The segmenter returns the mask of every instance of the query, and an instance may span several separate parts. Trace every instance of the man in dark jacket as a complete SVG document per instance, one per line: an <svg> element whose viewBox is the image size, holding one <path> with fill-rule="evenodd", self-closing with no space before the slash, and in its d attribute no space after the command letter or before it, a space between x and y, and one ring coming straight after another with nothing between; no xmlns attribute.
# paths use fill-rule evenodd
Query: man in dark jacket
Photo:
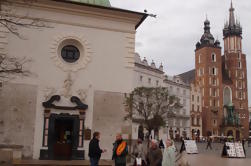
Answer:
<svg viewBox="0 0 251 166"><path fill-rule="evenodd" d="M146 156L146 159L149 166L161 166L162 164L162 151L159 149L157 143L158 145L158 141L156 140L151 140L151 146Z"/></svg>
<svg viewBox="0 0 251 166"><path fill-rule="evenodd" d="M117 134L116 136L116 140L114 144L113 142L113 154L112 159L115 160L115 166L126 166L126 157L128 153L128 147L126 142L124 140L123 142L122 136L121 134Z"/></svg>
<svg viewBox="0 0 251 166"><path fill-rule="evenodd" d="M91 166L98 166L98 163L100 159L102 153L106 151L107 150L104 150L100 149L99 144L100 137L100 133L98 132L94 132L93 135L93 139L90 141L89 146L89 152L88 154L90 158L90 162Z"/></svg>

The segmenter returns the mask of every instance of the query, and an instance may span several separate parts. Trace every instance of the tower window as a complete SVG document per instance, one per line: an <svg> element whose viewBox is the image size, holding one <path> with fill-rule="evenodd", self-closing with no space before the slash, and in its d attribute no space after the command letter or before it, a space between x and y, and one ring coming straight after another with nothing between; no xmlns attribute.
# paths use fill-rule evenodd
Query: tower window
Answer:
<svg viewBox="0 0 251 166"><path fill-rule="evenodd" d="M241 59L241 53L238 53L238 59Z"/></svg>
<svg viewBox="0 0 251 166"><path fill-rule="evenodd" d="M214 98L213 102L213 106L216 107L216 100Z"/></svg>
<svg viewBox="0 0 251 166"><path fill-rule="evenodd" d="M217 68L213 67L211 70L211 74L213 75L217 75Z"/></svg>
<svg viewBox="0 0 251 166"><path fill-rule="evenodd" d="M238 63L238 68L241 69L242 67L242 65L240 61Z"/></svg>
<svg viewBox="0 0 251 166"><path fill-rule="evenodd" d="M199 55L198 58L198 63L201 63L201 55Z"/></svg>
<svg viewBox="0 0 251 166"><path fill-rule="evenodd" d="M215 87L216 85L216 79L214 77L212 80L212 83Z"/></svg>
<svg viewBox="0 0 251 166"><path fill-rule="evenodd" d="M216 126L217 126L217 120L214 119L213 121L213 125Z"/></svg>
<svg viewBox="0 0 251 166"><path fill-rule="evenodd" d="M211 56L212 62L216 62L216 56L214 52Z"/></svg>

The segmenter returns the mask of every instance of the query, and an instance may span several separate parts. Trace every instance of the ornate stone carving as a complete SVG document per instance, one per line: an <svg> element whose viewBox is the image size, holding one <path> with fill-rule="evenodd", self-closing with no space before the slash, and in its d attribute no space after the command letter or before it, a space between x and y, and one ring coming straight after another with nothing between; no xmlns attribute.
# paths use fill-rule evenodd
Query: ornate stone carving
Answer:
<svg viewBox="0 0 251 166"><path fill-rule="evenodd" d="M62 95L67 98L68 98L72 96L72 89L73 81L71 77L71 75L72 74L68 73L67 77L64 82Z"/></svg>
<svg viewBox="0 0 251 166"><path fill-rule="evenodd" d="M75 72L85 68L90 61L91 61L91 57L92 53L90 45L86 39L82 35L71 33L67 34L62 34L55 37L52 43L51 48L51 57L54 62L55 62L56 66L60 68L64 71L67 72L71 71ZM61 49L66 45L73 45L77 47L79 49L80 53L80 58L74 63L68 63L63 60L61 56Z"/></svg>
<svg viewBox="0 0 251 166"><path fill-rule="evenodd" d="M78 96L80 97L81 101L85 101L87 97L87 90L81 89L80 88L77 92Z"/></svg>

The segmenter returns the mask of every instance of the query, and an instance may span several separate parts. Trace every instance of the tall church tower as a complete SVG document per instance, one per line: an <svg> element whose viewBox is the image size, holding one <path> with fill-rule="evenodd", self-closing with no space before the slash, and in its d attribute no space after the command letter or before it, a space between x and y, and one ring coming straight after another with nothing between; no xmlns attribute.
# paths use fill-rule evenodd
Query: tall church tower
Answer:
<svg viewBox="0 0 251 166"><path fill-rule="evenodd" d="M248 137L248 130L249 126L248 121L249 114L248 113L248 104L247 81L247 72L246 59L246 55L242 53L242 28L239 22L234 15L234 10L232 2L229 11L229 21L225 23L223 31L224 41L224 47L223 66L224 70L230 81L225 83L223 88L224 102L223 104L226 105L230 104L234 106L235 111L238 115L240 119L240 127L235 131L237 136L239 131L243 137Z"/></svg>
<svg viewBox="0 0 251 166"><path fill-rule="evenodd" d="M203 134L204 136L211 135L219 135L220 131L219 129L222 121L222 117L223 113L222 111L223 105L222 106L223 101L222 92L222 71L221 73L222 66L221 51L220 42L214 39L213 35L210 32L210 23L207 18L204 23L204 33L199 41L196 45L195 56L195 67L196 71L195 78L195 84L201 88L202 96L202 120Z"/></svg>

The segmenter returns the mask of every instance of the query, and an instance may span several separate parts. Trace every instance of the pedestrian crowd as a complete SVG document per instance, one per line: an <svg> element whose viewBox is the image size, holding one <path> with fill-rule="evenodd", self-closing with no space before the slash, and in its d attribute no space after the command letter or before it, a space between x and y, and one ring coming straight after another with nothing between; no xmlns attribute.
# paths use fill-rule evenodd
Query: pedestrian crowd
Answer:
<svg viewBox="0 0 251 166"><path fill-rule="evenodd" d="M132 155L134 159L134 166L189 166L188 161L187 163L186 156L185 148L182 144L180 151L177 151L173 141L169 139L163 140L158 141L154 139L150 140L149 147L145 150L142 139L138 139L137 144L133 148ZM127 157L128 153L128 148L127 141L123 140L122 136L119 132L116 136L116 140L113 144L112 159L116 166L126 166ZM93 137L89 144L89 151L88 155L90 159L90 166L98 166L101 155L107 151L106 149L101 149L99 145L100 137L100 132L94 132Z"/></svg>

